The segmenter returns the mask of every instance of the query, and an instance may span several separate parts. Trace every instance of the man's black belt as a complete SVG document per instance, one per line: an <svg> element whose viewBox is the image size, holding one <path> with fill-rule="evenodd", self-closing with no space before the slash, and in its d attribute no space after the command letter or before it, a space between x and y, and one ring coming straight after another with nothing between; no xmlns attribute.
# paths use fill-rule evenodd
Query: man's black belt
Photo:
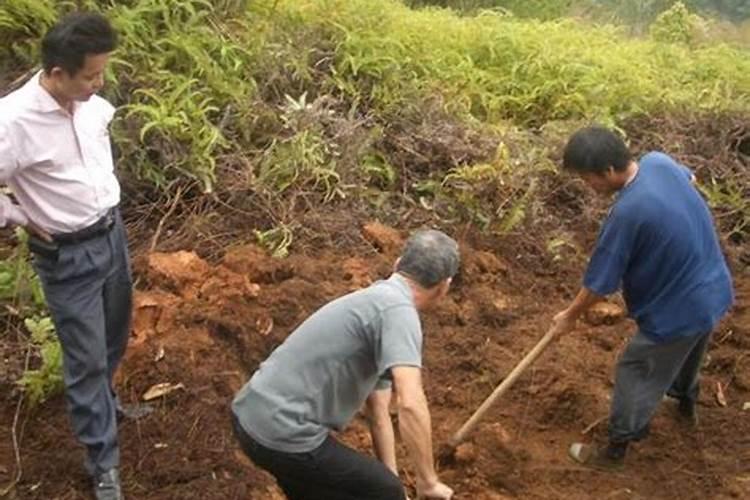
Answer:
<svg viewBox="0 0 750 500"><path fill-rule="evenodd" d="M117 206L107 211L107 213L94 223L80 230L69 233L62 233L53 235L53 238L56 243L66 245L80 243L108 233L114 225L116 220L116 214Z"/></svg>

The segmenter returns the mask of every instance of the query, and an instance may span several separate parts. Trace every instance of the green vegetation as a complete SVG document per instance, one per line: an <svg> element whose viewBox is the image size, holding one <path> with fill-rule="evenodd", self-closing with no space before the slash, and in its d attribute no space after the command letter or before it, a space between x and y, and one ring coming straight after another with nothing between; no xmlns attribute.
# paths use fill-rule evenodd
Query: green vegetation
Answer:
<svg viewBox="0 0 750 500"><path fill-rule="evenodd" d="M30 263L30 256L26 244L28 236L23 229L15 229L16 237L19 242L10 256L0 261L0 300L9 305L8 312L15 317L22 319L26 329L30 334L30 339L34 349L40 359L39 368L27 371L18 382L23 389L32 404L36 404L57 393L62 389L62 355L51 320L46 314L45 301L41 284Z"/></svg>
<svg viewBox="0 0 750 500"><path fill-rule="evenodd" d="M705 29L703 21L699 16L691 13L683 3L677 2L675 5L658 16L650 28L650 34L653 39L660 42L688 44L695 43L700 37L701 32Z"/></svg>
<svg viewBox="0 0 750 500"><path fill-rule="evenodd" d="M41 364L39 368L25 371L19 383L23 388L31 404L36 405L43 402L51 396L61 392L63 388L62 363L62 354L61 347L55 335L52 320L48 317L40 318L27 318L24 323L31 335L31 343L38 352L41 359Z"/></svg>
<svg viewBox="0 0 750 500"><path fill-rule="evenodd" d="M744 0L684 0L680 2L676 0L406 0L407 4L414 7L436 6L456 9L461 12L475 12L482 9L500 9L521 17L549 20L570 15L583 15L591 18L626 24L646 25L655 20L658 15L671 8L677 3L683 3L690 9L704 14L723 17L736 21L742 21L750 18L750 5Z"/></svg>
<svg viewBox="0 0 750 500"><path fill-rule="evenodd" d="M361 199L375 212L395 198L429 210L442 222L472 221L482 229L502 234L517 231L544 211L544 197L557 174L551 152L573 128L593 120L622 128L632 117L682 112L750 114L750 51L716 40L733 40L743 29L709 18L716 13L740 21L750 15L750 6L742 1L603 0L599 1L433 0L400 2L395 0L279 0L272 2L241 0L82 0L6 0L0 7L0 69L16 76L36 65L38 38L60 15L80 7L103 11L120 31L122 44L108 74L107 96L120 107L112 132L119 151L119 168L146 182L153 198L178 192L259 200L270 215L267 226L254 231L258 242L279 258L287 255L299 228L294 210ZM10 258L0 261L0 299L15 301L41 360L40 369L27 373L21 382L32 400L39 401L59 387L60 352L44 313L41 291L21 244ZM735 241L742 242L750 230L747 182L708 175L702 189L715 208L727 216L724 228ZM551 240L549 251L556 255L571 245L563 236Z"/></svg>
<svg viewBox="0 0 750 500"><path fill-rule="evenodd" d="M474 17L460 17L449 10L413 10L394 0L280 0L276 2L227 2L221 8L206 0L143 0L124 2L85 2L106 11L122 34L122 43L110 76L110 95L122 108L114 130L122 155L121 165L161 190L169 190L185 179L196 180L207 193L215 189L217 164L224 157L262 149L262 160L253 162L258 188L285 191L293 184L319 190L327 201L338 197L340 166L333 160L337 149L315 124L290 125L288 95L297 99L306 92L311 100L325 94L342 98L355 113L372 113L379 122L387 123L425 99L439 95L450 113L466 121L493 124L503 120L536 127L551 120L597 120L612 124L639 113L689 108L702 110L749 109L750 59L747 52L720 44L696 47L674 42L685 38L692 16L662 17L653 30L653 40L630 39L614 27L591 27L569 20L533 21L487 12ZM52 0L33 2L15 0L0 9L0 38L25 48L53 18ZM27 50L13 50L13 57L22 64L31 65ZM369 150L356 161L369 164L383 152Z"/></svg>
<svg viewBox="0 0 750 500"><path fill-rule="evenodd" d="M6 302L13 302L13 306L17 314L24 316L37 313L45 304L43 291L38 277L30 264L30 258L26 243L28 236L22 228L15 229L15 235L19 243L7 258L0 260L0 300Z"/></svg>

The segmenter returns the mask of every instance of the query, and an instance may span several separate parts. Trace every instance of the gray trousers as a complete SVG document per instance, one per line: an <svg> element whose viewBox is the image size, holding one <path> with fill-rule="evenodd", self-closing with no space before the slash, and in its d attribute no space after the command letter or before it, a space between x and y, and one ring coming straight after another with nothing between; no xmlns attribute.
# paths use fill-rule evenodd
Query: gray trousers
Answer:
<svg viewBox="0 0 750 500"><path fill-rule="evenodd" d="M617 363L614 392L610 413L609 432L610 440L616 442L636 441L645 437L648 433L650 420L665 394L692 403L697 402L699 390L699 373L710 337L710 332L693 336L683 337L664 343L658 343L650 339L639 331L631 340Z"/></svg>
<svg viewBox="0 0 750 500"><path fill-rule="evenodd" d="M56 253L44 255L34 253L34 266L41 280L50 312L62 349L67 405L73 429L79 441L86 446L88 454L85 466L90 474L99 474L119 465L119 453L116 416L116 402L112 385L112 378L125 351L129 336L132 302L132 279L125 230L118 210L115 223L109 232L80 243L60 245Z"/></svg>

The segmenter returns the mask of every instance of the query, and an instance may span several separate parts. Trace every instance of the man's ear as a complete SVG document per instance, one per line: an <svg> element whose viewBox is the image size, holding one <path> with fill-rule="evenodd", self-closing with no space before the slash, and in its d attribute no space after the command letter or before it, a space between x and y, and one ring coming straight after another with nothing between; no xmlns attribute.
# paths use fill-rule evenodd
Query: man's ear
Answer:
<svg viewBox="0 0 750 500"><path fill-rule="evenodd" d="M443 297L448 293L452 279L453 278L446 278L434 287L435 293L434 297L438 298Z"/></svg>
<svg viewBox="0 0 750 500"><path fill-rule="evenodd" d="M49 77L52 78L58 79L62 77L65 73L65 72L61 67L57 66L54 66L48 74Z"/></svg>

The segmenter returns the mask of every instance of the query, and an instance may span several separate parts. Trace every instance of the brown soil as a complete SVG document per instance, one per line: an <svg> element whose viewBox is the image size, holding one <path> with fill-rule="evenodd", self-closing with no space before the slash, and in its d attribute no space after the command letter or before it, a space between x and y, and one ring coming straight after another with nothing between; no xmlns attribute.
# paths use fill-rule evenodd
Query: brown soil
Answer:
<svg viewBox="0 0 750 500"><path fill-rule="evenodd" d="M282 499L271 478L251 465L238 450L229 429L228 402L263 358L303 319L326 301L388 275L402 234L375 223L363 231L371 246L354 255L331 247L275 261L253 246L234 247L214 266L191 253L153 254L136 262L141 279L137 296L133 340L119 376L118 389L125 400L138 400L154 383L182 383L185 387L157 400L157 412L141 421L120 424L124 486L130 499ZM717 330L703 378L699 429L693 433L679 426L668 407L658 410L650 437L634 447L623 473L609 474L585 470L570 462L565 453L570 442L604 438L614 360L634 328L621 320L617 308L602 309L589 323L554 344L505 396L473 435L441 468L442 478L457 490L457 499L694 499L750 498L750 412L741 408L750 397L750 276L738 275L738 305L732 316ZM461 278L442 307L423 316L426 339L425 379L437 444L445 442L543 333L551 317L566 302L556 276L538 278L542 271L530 273L520 256L475 242L464 245ZM61 396L30 412L24 412L21 448L23 479L9 498L30 499L89 499L89 484L80 466L83 455L69 429ZM15 409L14 399L4 395L0 418L0 484L9 483L15 471L10 429ZM369 432L360 418L342 435L345 441L363 450L370 450ZM414 476L402 444L398 449L405 482L412 488ZM728 406L719 406L715 394L718 383L723 384Z"/></svg>

